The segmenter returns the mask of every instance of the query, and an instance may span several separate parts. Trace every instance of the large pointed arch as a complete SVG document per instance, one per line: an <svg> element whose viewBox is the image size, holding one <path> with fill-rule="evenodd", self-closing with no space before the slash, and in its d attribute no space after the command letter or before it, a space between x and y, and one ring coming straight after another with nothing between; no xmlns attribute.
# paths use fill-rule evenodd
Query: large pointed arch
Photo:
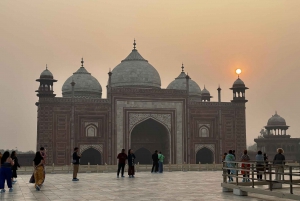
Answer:
<svg viewBox="0 0 300 201"><path fill-rule="evenodd" d="M214 153L211 151L212 150L206 147L202 147L201 149L196 152L196 163L206 164L210 164L214 163Z"/></svg>
<svg viewBox="0 0 300 201"><path fill-rule="evenodd" d="M81 154L80 164L84 165L88 165L88 163L91 165L98 165L96 164L100 165L103 164L102 159L102 155L99 150L96 149L92 147L89 148L84 150Z"/></svg>
<svg viewBox="0 0 300 201"><path fill-rule="evenodd" d="M131 148L135 151L139 149L144 149L149 150L152 154L155 150L162 151L162 153L165 157L165 159L164 163L172 162L171 161L171 135L169 129L162 123L153 118L149 117L150 118L144 119L134 126L130 133L129 140L130 148ZM146 153L144 157L150 157ZM137 157L136 161L140 160Z"/></svg>
<svg viewBox="0 0 300 201"><path fill-rule="evenodd" d="M197 156L200 152L198 151L202 150L201 151L205 150L208 152L204 153L209 155L212 154L212 162L213 164L216 160L216 158L215 154L216 156L215 145L213 144L195 144L195 155L196 163L200 162L199 161L199 156Z"/></svg>
<svg viewBox="0 0 300 201"><path fill-rule="evenodd" d="M136 163L143 164L152 164L152 157L151 159L152 154L151 151L143 147L140 148L139 148L135 151L135 155L137 159L136 158Z"/></svg>

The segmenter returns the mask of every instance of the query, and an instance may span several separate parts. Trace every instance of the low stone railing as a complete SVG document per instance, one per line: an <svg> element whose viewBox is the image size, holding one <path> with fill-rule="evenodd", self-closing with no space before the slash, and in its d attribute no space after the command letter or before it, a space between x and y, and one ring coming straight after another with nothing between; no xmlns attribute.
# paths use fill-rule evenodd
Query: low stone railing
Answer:
<svg viewBox="0 0 300 201"><path fill-rule="evenodd" d="M232 192L236 195L246 196L249 193L247 192L266 195L296 200L300 200L300 193L299 189L300 185L300 163L286 163L281 165L269 163L262 164L257 171L257 162L253 161L246 162L224 161L223 164L223 182L220 184L223 188L223 192ZM285 191L272 191L275 189L281 189L284 188L289 188L289 193ZM261 186L267 185L269 186L268 190L267 190ZM257 175L261 175L263 177L261 179L257 179ZM281 167L285 171L279 171ZM298 190L296 191L298 192L294 193L294 189Z"/></svg>
<svg viewBox="0 0 300 201"><path fill-rule="evenodd" d="M222 171L223 165L224 164L188 164L185 163L181 164L164 164L164 171L166 172L179 171L185 171L183 172L190 171ZM80 165L79 172L82 173L101 173L116 172L118 167L117 165L107 165L106 163L103 165ZM67 165L58 165L52 164L51 166L47 165L45 169L47 174L48 173L72 173L73 169L73 164ZM138 163L139 164L136 164L135 168L137 172L150 172L152 168L152 164L147 165L143 165ZM32 166L22 166L18 171L19 174L31 174L34 170ZM125 172L127 172L128 168L128 164L125 167ZM292 163L295 165L300 164L296 163Z"/></svg>
<svg viewBox="0 0 300 201"><path fill-rule="evenodd" d="M185 163L181 164L164 164L164 172L181 171L221 171L222 169L222 164L188 164ZM107 165L106 163L103 165L80 165L79 172L82 173L99 173L116 172L118 167L117 165ZM73 170L73 164L67 165L58 165L52 164L51 166L47 165L45 169L47 174L48 173L71 173ZM138 163L135 166L136 171L139 172L149 171L150 172L152 168L152 164L147 165L143 165ZM32 166L24 166L18 170L19 175L20 174L28 174L32 173L34 169L33 168ZM128 169L128 166L126 163L125 169L126 173Z"/></svg>

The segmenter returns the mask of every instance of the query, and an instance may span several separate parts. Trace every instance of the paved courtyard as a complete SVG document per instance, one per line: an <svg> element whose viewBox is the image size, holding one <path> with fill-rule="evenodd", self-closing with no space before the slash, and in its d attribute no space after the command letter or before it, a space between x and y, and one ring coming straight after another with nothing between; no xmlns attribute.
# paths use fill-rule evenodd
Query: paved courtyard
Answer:
<svg viewBox="0 0 300 201"><path fill-rule="evenodd" d="M41 191L36 191L33 184L27 183L31 175L19 175L18 181L14 186L14 192L6 192L0 195L0 200L14 200L18 201L29 200L38 200L42 201L47 200L67 201L76 200L103 200L147 201L154 200L158 201L165 200L178 200L183 201L200 200L207 201L234 200L261 201L276 200L281 201L286 200L273 197L253 194L249 193L249 196L244 197L236 196L231 193L223 193L220 185L221 179L221 171L205 171L201 172L166 172L162 174L153 174L146 172L140 172L136 173L136 178L116 178L116 173L82 173L78 175L79 182L71 182L72 174L47 174L45 183Z"/></svg>

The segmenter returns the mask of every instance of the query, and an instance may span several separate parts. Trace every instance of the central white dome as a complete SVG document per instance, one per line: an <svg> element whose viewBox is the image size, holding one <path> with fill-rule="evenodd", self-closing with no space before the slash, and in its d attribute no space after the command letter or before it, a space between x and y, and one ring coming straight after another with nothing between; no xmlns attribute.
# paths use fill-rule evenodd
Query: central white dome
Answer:
<svg viewBox="0 0 300 201"><path fill-rule="evenodd" d="M138 52L135 48L134 48L130 54L118 65L112 70L111 82L111 86L114 87L128 87L149 88L160 88L161 86L161 80L159 74L156 69L143 58Z"/></svg>

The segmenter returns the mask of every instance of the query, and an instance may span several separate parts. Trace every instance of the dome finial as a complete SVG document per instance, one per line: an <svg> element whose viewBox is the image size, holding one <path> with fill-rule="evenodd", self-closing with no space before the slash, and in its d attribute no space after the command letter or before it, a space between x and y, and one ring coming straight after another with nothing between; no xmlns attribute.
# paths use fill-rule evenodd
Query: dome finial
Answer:
<svg viewBox="0 0 300 201"><path fill-rule="evenodd" d="M83 56L81 62L81 67L85 67L83 65L84 63Z"/></svg>
<svg viewBox="0 0 300 201"><path fill-rule="evenodd" d="M184 64L182 62L182 66L181 69L182 67L182 72L184 72Z"/></svg>
<svg viewBox="0 0 300 201"><path fill-rule="evenodd" d="M205 88L205 83L204 85L204 90Z"/></svg>
<svg viewBox="0 0 300 201"><path fill-rule="evenodd" d="M48 70L47 67L47 63L46 66L46 70Z"/></svg>
<svg viewBox="0 0 300 201"><path fill-rule="evenodd" d="M275 111L275 115L277 115L277 111Z"/></svg>
<svg viewBox="0 0 300 201"><path fill-rule="evenodd" d="M136 48L136 40L134 38L134 44L133 42L134 48L135 50Z"/></svg>

